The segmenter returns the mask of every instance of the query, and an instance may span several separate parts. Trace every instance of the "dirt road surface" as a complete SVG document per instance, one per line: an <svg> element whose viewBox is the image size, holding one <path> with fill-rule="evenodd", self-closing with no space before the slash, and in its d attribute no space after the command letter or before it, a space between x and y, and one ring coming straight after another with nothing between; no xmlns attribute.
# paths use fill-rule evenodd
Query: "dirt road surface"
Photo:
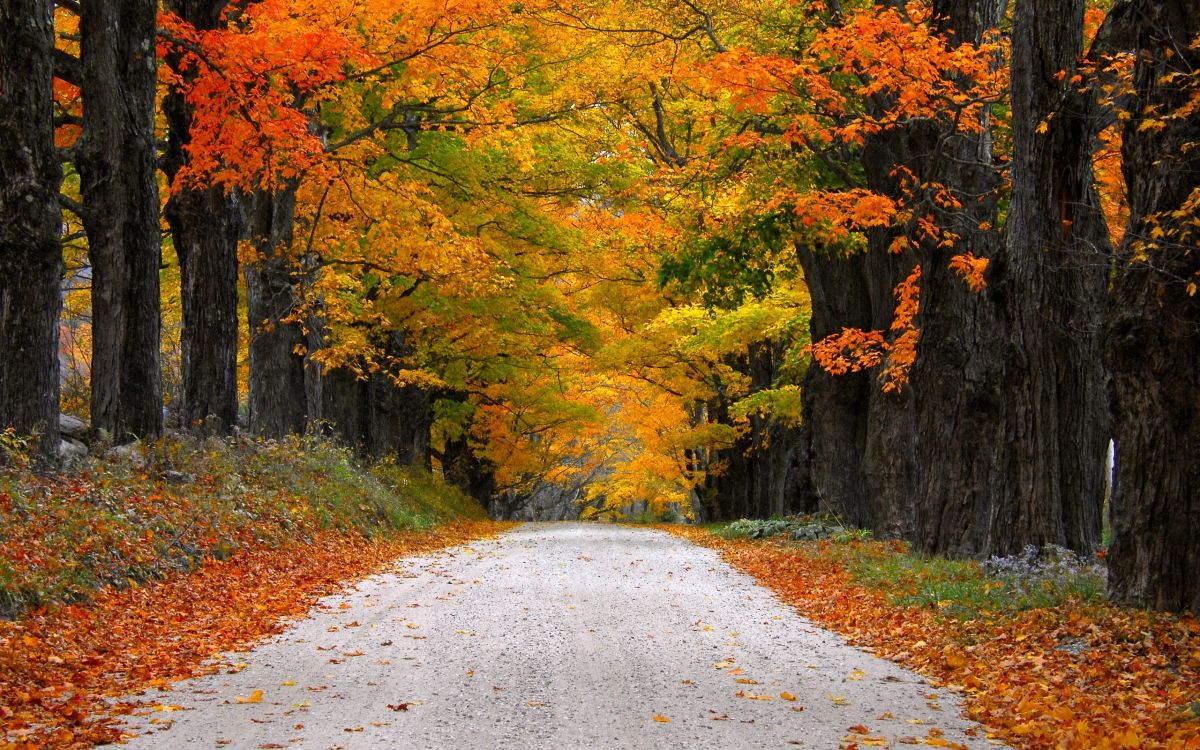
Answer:
<svg viewBox="0 0 1200 750"><path fill-rule="evenodd" d="M932 737L974 748L995 747L962 718L955 698L902 668L851 647L802 619L749 577L724 564L715 552L656 531L579 523L525 525L495 539L397 563L396 568L322 601L309 617L248 653L227 655L228 666L219 673L177 684L174 690L147 696L156 706L136 719L139 735L127 748L303 748L316 750L394 748L475 750L653 748L801 748L905 747Z"/></svg>

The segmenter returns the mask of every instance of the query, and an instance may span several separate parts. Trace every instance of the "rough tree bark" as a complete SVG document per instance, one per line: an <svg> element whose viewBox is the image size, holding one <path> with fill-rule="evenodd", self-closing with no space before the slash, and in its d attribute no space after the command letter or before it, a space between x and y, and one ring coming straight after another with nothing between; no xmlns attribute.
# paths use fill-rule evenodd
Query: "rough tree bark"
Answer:
<svg viewBox="0 0 1200 750"><path fill-rule="evenodd" d="M0 9L0 119L0 218L0 364L0 429L10 427L24 435L40 433L39 451L46 460L55 460L59 445L58 412L59 408L58 319L61 306L60 285L63 269L60 241L61 216L57 198L63 174L54 145L52 63L54 46L53 3L49 0L3 0Z"/></svg>
<svg viewBox="0 0 1200 750"><path fill-rule="evenodd" d="M802 386L802 417L806 442L800 448L808 453L800 461L809 467L807 486L811 497L803 499L801 505L834 512L845 524L868 528L871 524L871 509L863 468L863 456L872 384L865 373L832 376L815 364L806 373ZM846 327L868 328L871 324L870 300L862 270L862 257L831 257L800 246L798 252L813 306L810 322L811 339L816 342Z"/></svg>
<svg viewBox="0 0 1200 750"><path fill-rule="evenodd" d="M88 238L92 272L93 352L91 379L91 428L109 433L117 442L158 435L162 428L162 388L160 366L160 315L159 270L161 258L154 122L157 77L155 43L157 3L152 0L117 0L82 3L80 27L82 72L83 128L76 157L84 206L83 222Z"/></svg>
<svg viewBox="0 0 1200 750"><path fill-rule="evenodd" d="M260 192L252 197L251 234L258 256L254 263L247 264L245 271L250 338L249 351L249 397L250 427L255 434L276 438L292 433L303 433L309 420L309 405L306 396L306 359L303 353L307 343L301 323L285 319L294 312L299 300L299 265L292 256L295 225L296 194L294 185L270 193Z"/></svg>
<svg viewBox="0 0 1200 750"><path fill-rule="evenodd" d="M1005 406L1002 392L1006 322L998 283L1004 264L1002 241L992 228L997 224L998 176L993 163L990 123L984 122L980 133L948 132L948 128L931 124L910 129L908 145L916 178L936 186L945 186L962 204L961 211L934 210L940 227L960 237L951 249L925 242L918 250L922 271L918 320L921 336L910 378L914 401L918 464L917 490L912 541L924 551L957 556L988 554L1006 549L1005 527L995 519L995 493L1005 491L1001 469L1005 448L1001 436ZM950 44L979 44L987 31L1000 25L1005 3L1001 0L960 0L934 4L939 31L949 36ZM986 289L974 293L948 265L952 256L969 251L990 261Z"/></svg>
<svg viewBox="0 0 1200 750"><path fill-rule="evenodd" d="M198 428L226 434L236 425L238 401L236 372L238 344L237 245L241 229L239 200L220 187L201 188L179 184L180 172L189 164L188 147L195 112L180 90L172 88L164 99L163 108L168 126L168 141L163 167L173 190L164 210L180 265L183 326L181 337L184 395L179 417L184 428ZM200 30L217 29L224 23L222 13L229 0L168 0L165 7ZM184 78L195 74L181 67L182 53L174 52L166 56L166 63Z"/></svg>
<svg viewBox="0 0 1200 750"><path fill-rule="evenodd" d="M910 538L913 519L917 478L914 399L911 387L895 392L883 392L882 384L872 382L869 389L863 450L863 473L869 504L869 526L877 538ZM869 232L867 253L862 257L862 273L871 315L869 328L888 331L895 317L895 288L910 275L917 262L913 252L893 253L891 247L896 230L879 228ZM894 168L914 162L908 130L904 128L894 128L866 137L862 159L867 186L872 190L899 199L903 193Z"/></svg>
<svg viewBox="0 0 1200 750"><path fill-rule="evenodd" d="M1200 416L1200 295L1187 287L1200 281L1200 223L1195 208L1173 216L1200 188L1200 121L1195 116L1167 118L1200 93L1200 50L1190 44L1200 35L1200 14L1190 0L1134 1L1126 8L1137 51L1131 117L1123 127L1123 156L1130 206L1129 227L1119 253L1108 317L1106 352L1112 375L1112 401L1115 420L1116 472L1111 503L1113 538L1108 557L1110 594L1114 600L1133 605L1200 612Z"/></svg>
<svg viewBox="0 0 1200 750"><path fill-rule="evenodd" d="M1107 377L1103 369L1101 343L1111 248L1092 173L1092 153L1099 113L1071 79L1082 53L1084 0L1017 0L1014 16L1011 79L1013 123L1012 197L1009 211L1005 288L1011 325L1005 382L1005 400L1008 405L1006 491L995 498L1007 541L998 552L1013 552L1021 544L1057 544L1082 552L1092 552L1100 543L1105 457L1110 434L1106 403Z"/></svg>

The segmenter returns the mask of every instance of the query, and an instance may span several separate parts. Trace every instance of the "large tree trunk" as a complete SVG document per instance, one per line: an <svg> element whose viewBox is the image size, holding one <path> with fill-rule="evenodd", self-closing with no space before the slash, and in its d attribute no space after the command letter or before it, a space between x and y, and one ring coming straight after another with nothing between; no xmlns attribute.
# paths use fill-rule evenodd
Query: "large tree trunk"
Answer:
<svg viewBox="0 0 1200 750"><path fill-rule="evenodd" d="M250 427L255 434L276 438L292 433L303 433L309 420L309 407L306 395L306 338L302 324L286 319L295 312L299 299L301 267L292 256L295 224L296 192L293 185L272 193L259 193L254 196L251 233L258 257L245 268L248 313L250 329L249 370Z"/></svg>
<svg viewBox="0 0 1200 750"><path fill-rule="evenodd" d="M63 174L54 145L52 63L54 45L53 4L50 0L4 0L0 8L0 156L0 326L0 429L11 427L21 435L40 433L39 451L46 459L55 460L59 444L58 414L59 408L58 322L61 305L60 285L63 269L60 241L61 215L57 198Z"/></svg>
<svg viewBox="0 0 1200 750"><path fill-rule="evenodd" d="M877 538L910 538L912 528L917 476L914 398L911 387L894 392L884 392L881 384L873 384L869 391L863 454L863 472L869 503L869 526ZM871 314L869 327L874 330L888 331L894 321L896 304L895 288L912 273L917 260L912 252L892 253L891 246L896 234L895 230L879 228L869 232L867 254L862 257L862 274ZM862 159L867 185L871 190L899 199L903 196L894 169L915 162L906 128L894 128L866 137Z"/></svg>
<svg viewBox="0 0 1200 750"><path fill-rule="evenodd" d="M958 556L989 554L1008 546L1005 524L996 518L995 495L1007 491L1001 471L1006 447L1001 436L1005 406L1002 394L1005 326L1002 299L995 285L1003 266L1003 249L996 231L999 181L993 163L990 124L985 121L979 133L955 131L931 124L913 126L907 135L915 174L935 192L942 185L963 204L959 211L934 208L939 227L958 236L953 248L938 247L936 242L925 242L918 250L921 269L919 314L920 341L909 381L913 393L919 465L912 541L923 551ZM1004 3L1000 0L964 0L937 4L938 30L948 36L950 45L980 43L987 31L1000 25ZM985 290L974 292L949 266L951 256L968 252L991 261Z"/></svg>
<svg viewBox="0 0 1200 750"><path fill-rule="evenodd" d="M135 437L152 437L161 433L163 404L160 365L160 316L159 271L161 258L154 122L157 77L155 48L157 3L152 0L115 0L83 3L80 22L84 127L76 154L92 272L93 340L91 414L93 430L108 432L118 442Z"/></svg>
<svg viewBox="0 0 1200 750"><path fill-rule="evenodd" d="M1023 544L1057 544L1082 552L1093 551L1100 543L1105 458L1109 436L1101 342L1103 306L1111 254L1108 232L1095 190L1091 165L1097 113L1070 80L1083 52L1083 16L1086 0L1018 0L1015 7L1011 79L1013 122L1012 198L1009 211L1005 290L1011 327L1005 382L1008 409L1006 491L997 497L997 513L1007 531L997 552L1014 552Z"/></svg>
<svg viewBox="0 0 1200 750"><path fill-rule="evenodd" d="M833 512L846 524L862 527L871 526L871 507L863 471L863 458L871 384L867 375L863 373L833 376L814 364L806 373L802 387L802 413L808 453L799 460L809 467L807 486L811 497L803 499L800 505ZM870 301L862 271L862 257L843 258L819 254L806 248L798 249L812 305L810 328L812 341L816 341L841 331L843 327L868 328L871 324Z"/></svg>
<svg viewBox="0 0 1200 750"><path fill-rule="evenodd" d="M1124 604L1200 612L1200 296L1193 285L1200 283L1200 228L1195 207L1173 216L1200 188L1200 120L1195 116L1168 118L1200 91L1200 50L1189 46L1200 33L1200 14L1189 0L1134 1L1129 16L1137 48L1131 115L1123 129L1124 168L1130 203L1130 224L1120 251L1108 321L1107 355L1113 378L1112 390L1115 419L1116 473L1111 504L1113 539L1108 555L1111 598Z"/></svg>
<svg viewBox="0 0 1200 750"><path fill-rule="evenodd" d="M184 394L180 417L182 426L226 434L236 425L238 404L236 369L238 348L237 244L241 231L239 199L220 187L203 188L179 184L180 174L191 160L187 152L195 112L180 90L171 89L163 101L169 134L164 169L173 190L164 210L180 265L183 324L181 335ZM168 0L166 7L199 30L216 29L224 23L221 14L228 0ZM168 54L165 62L186 79L195 72L181 65L182 52Z"/></svg>

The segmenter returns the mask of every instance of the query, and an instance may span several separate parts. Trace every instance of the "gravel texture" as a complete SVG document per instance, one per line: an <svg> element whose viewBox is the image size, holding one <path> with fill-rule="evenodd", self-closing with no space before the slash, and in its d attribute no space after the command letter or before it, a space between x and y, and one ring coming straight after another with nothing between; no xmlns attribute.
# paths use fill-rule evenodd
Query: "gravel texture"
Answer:
<svg viewBox="0 0 1200 750"><path fill-rule="evenodd" d="M975 749L994 746L962 716L955 698L908 671L845 644L838 636L814 627L712 551L660 532L595 524L528 524L490 541L399 562L394 571L366 579L340 595L327 598L306 618L248 653L227 655L228 667L212 675L180 683L171 691L146 696L160 705L136 718L141 734L128 748L439 748L500 750L507 748L839 748L881 737L894 749L934 735ZM261 702L238 702L262 690Z"/></svg>

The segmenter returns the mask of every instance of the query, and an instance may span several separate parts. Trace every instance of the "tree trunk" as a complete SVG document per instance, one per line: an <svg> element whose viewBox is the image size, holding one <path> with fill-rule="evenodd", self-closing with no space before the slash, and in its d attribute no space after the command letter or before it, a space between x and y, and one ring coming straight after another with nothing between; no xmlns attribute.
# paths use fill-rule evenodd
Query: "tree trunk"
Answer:
<svg viewBox="0 0 1200 750"><path fill-rule="evenodd" d="M497 491L494 469L487 461L480 458L471 447L468 434L464 433L452 439L447 440L443 450L441 459L443 474L446 481L486 507L492 502L496 495Z"/></svg>
<svg viewBox="0 0 1200 750"><path fill-rule="evenodd" d="M157 3L150 0L115 0L83 3L80 22L84 127L76 153L92 271L93 342L91 413L93 431L107 431L118 443L136 437L154 437L161 433L163 404L160 365L160 315L159 272L161 258L154 122L157 77L155 45Z"/></svg>
<svg viewBox="0 0 1200 750"><path fill-rule="evenodd" d="M897 392L883 392L882 384L874 383L869 387L863 455L863 475L869 502L869 526L877 538L910 538L912 528L917 480L915 411L912 388L904 388ZM895 288L911 274L917 260L912 252L892 253L891 246L896 234L895 230L879 228L868 234L868 250L862 259L862 274L870 309L870 329L888 331L895 317ZM917 159L911 152L907 128L894 128L866 137L862 159L867 186L872 190L898 199L902 198L902 190L894 171L897 166L911 164Z"/></svg>
<svg viewBox="0 0 1200 750"><path fill-rule="evenodd" d="M61 215L57 199L63 172L54 146L52 60L54 46L53 3L48 0L6 0L0 6L0 125L0 243L0 372L0 429L11 427L20 435L40 433L39 450L44 459L55 461L59 445L58 319L61 306L60 286L63 269L60 241Z"/></svg>
<svg viewBox="0 0 1200 750"><path fill-rule="evenodd" d="M308 400L306 396L306 339L302 324L284 320L294 312L299 300L299 265L292 256L295 221L296 194L294 185L273 193L257 193L253 199L252 238L258 254L257 260L245 268L248 313L250 329L249 372L250 429L256 434L276 438L292 433L303 433L309 420Z"/></svg>
<svg viewBox="0 0 1200 750"><path fill-rule="evenodd" d="M1107 358L1112 374L1112 400L1115 418L1116 470L1111 506L1113 537L1108 557L1110 594L1116 602L1168 610L1200 612L1200 322L1200 297L1190 285L1200 283L1200 229L1195 208L1173 216L1200 188L1200 122L1195 115L1168 119L1200 91L1200 50L1189 46L1200 32L1200 14L1189 0L1134 1L1129 16L1137 48L1131 116L1123 127L1124 169L1130 204L1130 224L1120 250L1108 317Z"/></svg>
<svg viewBox="0 0 1200 750"><path fill-rule="evenodd" d="M179 184L180 173L191 161L187 152L195 111L178 89L171 89L162 103L170 134L163 167L173 190L164 210L180 265L183 324L181 335L184 395L180 416L183 427L228 434L236 424L238 405L237 374L238 339L237 244L242 229L239 200L220 187L201 188ZM199 30L213 30L224 24L221 14L228 0L168 0L166 7ZM196 74L181 65L181 54L167 54L166 63L185 79Z"/></svg>
<svg viewBox="0 0 1200 750"><path fill-rule="evenodd" d="M236 198L220 188L182 190L172 196L165 207L180 265L183 324L181 339L184 395L180 418L184 428L197 428L217 434L228 434L237 423L238 403L237 369L238 341L237 246L241 223Z"/></svg>
<svg viewBox="0 0 1200 750"><path fill-rule="evenodd" d="M846 524L862 527L871 525L871 510L863 469L863 455L871 387L868 376L862 373L833 377L814 364L806 373L802 387L802 411L808 443L808 455L800 459L810 467L807 482L811 496L799 504L833 512ZM841 331L843 327L869 328L871 322L870 302L863 277L861 257L842 258L819 254L805 248L799 248L799 256L812 302L811 339L816 341Z"/></svg>
<svg viewBox="0 0 1200 750"><path fill-rule="evenodd" d="M960 237L953 248L929 247L922 249L921 342L912 378L922 461L915 542L923 551L960 556L1010 554L1028 545L1056 544L1087 552L1098 543L1106 426L1103 405L1104 377L1099 358L1100 306L1105 284L1105 230L1092 185L1089 108L1068 80L1082 50L1082 2L1019 2L1014 21L1012 64L1014 151L1007 245L999 248L987 227L997 223L994 196L995 182L988 126L979 134L945 134L925 180L951 187L964 208L938 220ZM963 42L977 43L983 31L1000 23L1001 7L996 0L949 3L942 28ZM972 293L948 265L952 255L968 251L991 259L985 291Z"/></svg>
<svg viewBox="0 0 1200 750"><path fill-rule="evenodd" d="M1005 291L1011 328L1005 380L1008 421L1007 491L997 497L999 518L1003 519L1006 541L997 552L1015 552L1024 544L1057 544L1082 552L1094 551L1100 542L1104 468L1109 435L1101 344L1103 305L1108 283L1111 249L1092 174L1092 151L1098 114L1070 79L1083 52L1083 16L1086 0L1018 0L1015 6L1011 79L1013 122L1012 198L1009 211Z"/></svg>

